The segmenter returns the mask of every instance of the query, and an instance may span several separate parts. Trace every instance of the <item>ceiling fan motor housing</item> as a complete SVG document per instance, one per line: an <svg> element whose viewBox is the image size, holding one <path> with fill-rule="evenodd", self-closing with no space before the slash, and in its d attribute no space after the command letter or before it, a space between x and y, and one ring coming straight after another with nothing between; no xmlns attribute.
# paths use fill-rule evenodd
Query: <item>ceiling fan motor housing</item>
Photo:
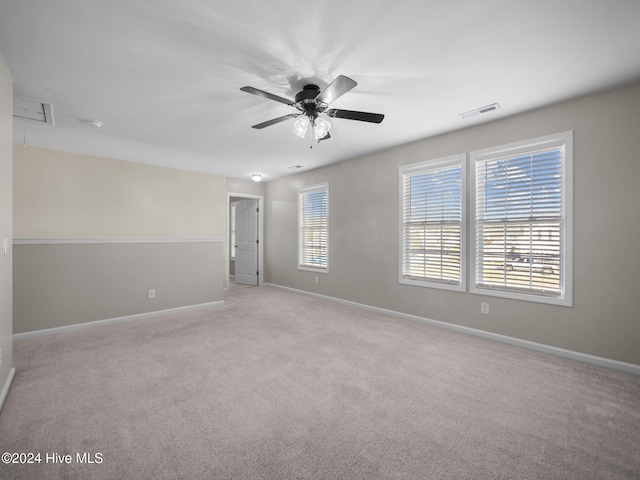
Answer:
<svg viewBox="0 0 640 480"><path fill-rule="evenodd" d="M303 90L298 93L295 97L295 107L309 117L317 117L318 114L324 112L328 107L327 103L319 102L315 99L320 93L320 88L314 84L308 84L303 87Z"/></svg>

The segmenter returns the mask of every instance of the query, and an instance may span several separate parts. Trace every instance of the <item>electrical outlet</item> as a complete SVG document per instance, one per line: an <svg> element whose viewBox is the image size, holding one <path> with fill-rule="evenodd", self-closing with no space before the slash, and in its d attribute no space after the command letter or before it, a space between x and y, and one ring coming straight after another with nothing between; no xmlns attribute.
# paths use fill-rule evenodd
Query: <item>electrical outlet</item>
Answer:
<svg viewBox="0 0 640 480"><path fill-rule="evenodd" d="M149 289L148 292L148 298L151 299L155 299L156 297L156 293L155 289Z"/></svg>
<svg viewBox="0 0 640 480"><path fill-rule="evenodd" d="M489 303L482 302L481 305L481 314L489 315Z"/></svg>

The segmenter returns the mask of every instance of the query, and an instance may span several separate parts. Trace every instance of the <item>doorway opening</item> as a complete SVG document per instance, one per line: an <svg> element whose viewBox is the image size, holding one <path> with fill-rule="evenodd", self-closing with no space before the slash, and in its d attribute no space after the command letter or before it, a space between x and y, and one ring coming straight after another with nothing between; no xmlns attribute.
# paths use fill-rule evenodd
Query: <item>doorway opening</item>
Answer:
<svg viewBox="0 0 640 480"><path fill-rule="evenodd" d="M264 231L264 200L263 196L235 193L227 193L227 204L229 216L228 231L227 272L227 283L230 289L233 284L240 284L258 286L263 285L264 257L263 239Z"/></svg>

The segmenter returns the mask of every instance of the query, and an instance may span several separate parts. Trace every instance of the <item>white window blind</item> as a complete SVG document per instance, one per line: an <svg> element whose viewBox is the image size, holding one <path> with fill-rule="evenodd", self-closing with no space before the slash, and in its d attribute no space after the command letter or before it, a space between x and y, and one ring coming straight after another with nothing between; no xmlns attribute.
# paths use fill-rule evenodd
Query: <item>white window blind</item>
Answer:
<svg viewBox="0 0 640 480"><path fill-rule="evenodd" d="M411 284L456 290L464 290L464 190L465 154L402 167L400 171L401 219L401 263L400 282Z"/></svg>
<svg viewBox="0 0 640 480"><path fill-rule="evenodd" d="M475 291L485 293L562 304L570 304L571 210L571 132L472 153L471 158L474 165L475 191L475 253Z"/></svg>
<svg viewBox="0 0 640 480"><path fill-rule="evenodd" d="M328 271L328 184L322 184L303 188L299 192L299 243L298 268L303 269Z"/></svg>

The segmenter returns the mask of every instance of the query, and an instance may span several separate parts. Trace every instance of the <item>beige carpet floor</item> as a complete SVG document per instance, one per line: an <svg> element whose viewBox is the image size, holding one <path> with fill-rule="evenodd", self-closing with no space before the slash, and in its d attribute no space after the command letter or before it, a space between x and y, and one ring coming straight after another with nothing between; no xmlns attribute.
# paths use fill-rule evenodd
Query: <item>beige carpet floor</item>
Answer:
<svg viewBox="0 0 640 480"><path fill-rule="evenodd" d="M0 464L0 479L590 479L640 479L640 377L493 342L278 289L234 286L227 296L225 306L16 341L14 354L17 373L0 417L0 452L40 453L40 464ZM70 464L58 462L70 454Z"/></svg>

